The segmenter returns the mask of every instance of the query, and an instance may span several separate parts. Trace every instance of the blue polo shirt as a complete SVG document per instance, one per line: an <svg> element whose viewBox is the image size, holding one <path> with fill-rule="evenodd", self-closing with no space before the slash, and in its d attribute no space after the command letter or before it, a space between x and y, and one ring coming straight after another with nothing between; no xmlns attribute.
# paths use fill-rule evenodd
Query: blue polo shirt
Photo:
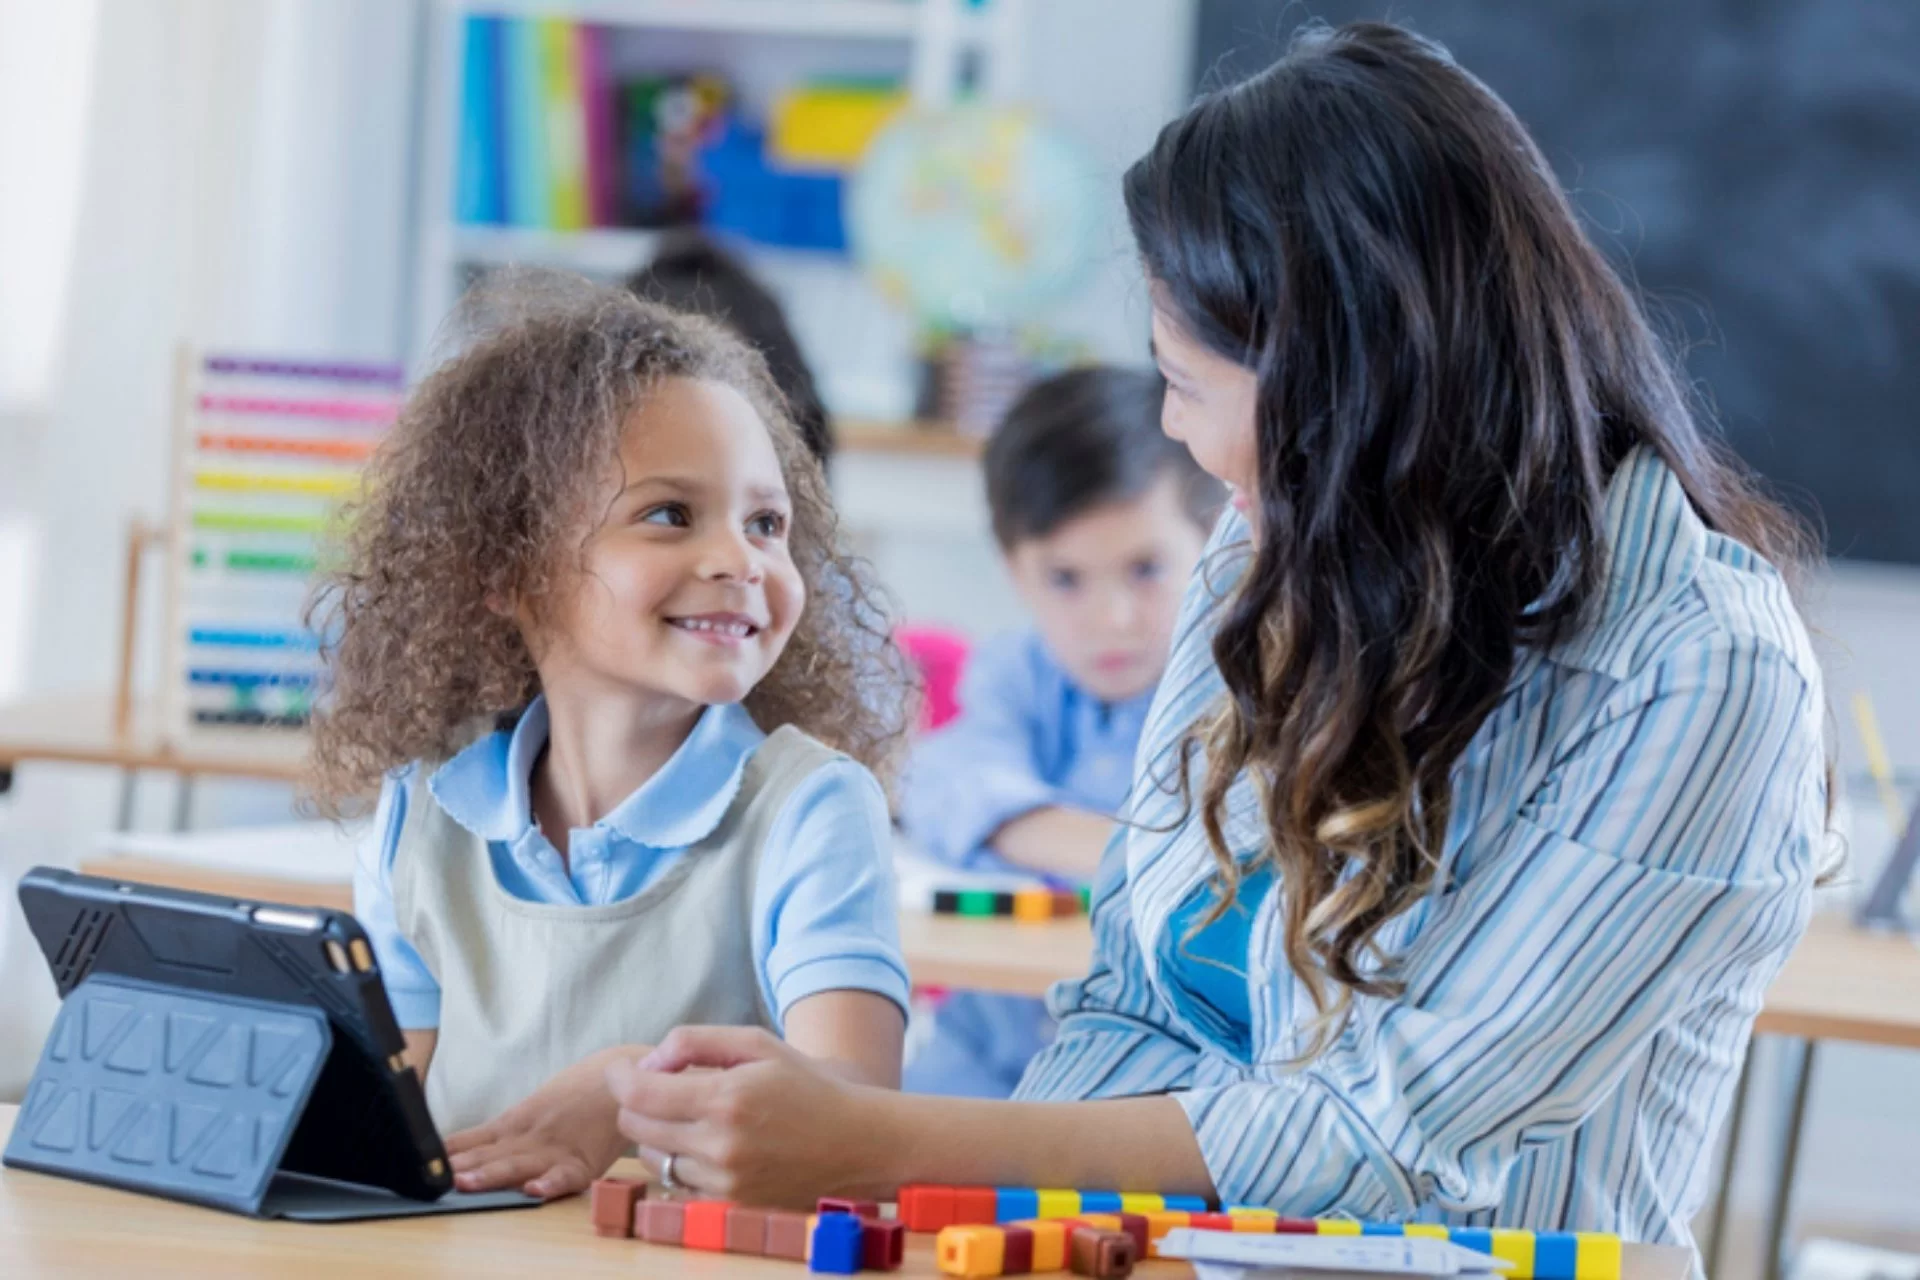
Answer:
<svg viewBox="0 0 1920 1280"><path fill-rule="evenodd" d="M738 703L708 707L680 748L657 773L593 826L571 830L566 860L533 823L530 776L549 735L545 699L536 697L512 728L484 736L431 774L424 783L450 817L488 844L494 876L508 894L533 903L590 906L619 902L640 893L717 827L739 791L747 762L766 736ZM772 824L760 857L750 938L762 994L778 1018L806 997L830 990L874 991L906 1009L910 982L899 946L886 802L874 775L853 760L837 760L814 771L794 789ZM420 772L411 766L386 784L375 820L377 839L363 847L354 875L355 910L374 947L399 1024L408 1029L435 1029L439 1019L439 987L396 921L391 886L393 858Z"/></svg>

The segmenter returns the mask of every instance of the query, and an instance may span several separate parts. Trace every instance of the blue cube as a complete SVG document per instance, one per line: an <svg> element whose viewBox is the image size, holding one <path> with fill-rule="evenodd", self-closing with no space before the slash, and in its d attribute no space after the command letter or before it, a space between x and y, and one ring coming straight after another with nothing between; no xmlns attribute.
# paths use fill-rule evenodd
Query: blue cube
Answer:
<svg viewBox="0 0 1920 1280"><path fill-rule="evenodd" d="M1449 1239L1453 1244L1490 1255L1494 1252L1491 1231L1482 1229L1450 1228Z"/></svg>
<svg viewBox="0 0 1920 1280"><path fill-rule="evenodd" d="M819 1216L813 1233L809 1255L809 1270L816 1273L857 1274L862 1270L863 1258L861 1222L855 1215L844 1213L827 1213Z"/></svg>
<svg viewBox="0 0 1920 1280"><path fill-rule="evenodd" d="M1578 1239L1573 1233L1541 1233L1536 1235L1533 1276L1538 1280L1575 1280L1577 1273Z"/></svg>
<svg viewBox="0 0 1920 1280"><path fill-rule="evenodd" d="M1107 1191L1082 1191L1081 1196L1081 1213L1118 1213L1122 1211L1122 1201L1119 1193Z"/></svg>
<svg viewBox="0 0 1920 1280"><path fill-rule="evenodd" d="M1039 1216L1038 1190L1026 1188L996 1188L995 1220L1000 1223L1031 1220Z"/></svg>
<svg viewBox="0 0 1920 1280"><path fill-rule="evenodd" d="M1396 1237L1404 1235L1404 1226L1399 1223L1379 1223L1370 1222L1362 1224L1362 1236L1385 1236Z"/></svg>
<svg viewBox="0 0 1920 1280"><path fill-rule="evenodd" d="M1186 1195L1164 1195L1165 1210L1171 1212L1187 1212L1200 1213L1209 1212L1211 1207L1207 1199L1203 1197Z"/></svg>

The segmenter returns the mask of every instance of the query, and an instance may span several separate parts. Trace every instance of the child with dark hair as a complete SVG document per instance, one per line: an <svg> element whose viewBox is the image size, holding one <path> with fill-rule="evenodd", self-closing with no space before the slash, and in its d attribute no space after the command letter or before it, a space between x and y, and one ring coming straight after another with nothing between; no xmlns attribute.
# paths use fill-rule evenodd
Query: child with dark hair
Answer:
<svg viewBox="0 0 1920 1280"><path fill-rule="evenodd" d="M652 260L628 277L627 287L639 297L726 323L761 354L806 445L821 463L827 463L833 451L832 428L811 372L779 301L733 256L700 232L684 232L668 237Z"/></svg>
<svg viewBox="0 0 1920 1280"><path fill-rule="evenodd" d="M1163 384L1155 372L1090 366L1044 380L1018 400L986 448L984 470L994 533L1033 626L989 642L971 660L961 687L961 714L918 747L903 794L902 821L910 837L931 856L964 867L1028 870L1080 882L1093 876L1129 786L1134 750L1169 650L1180 597L1224 494L1159 427ZM939 1009L934 1037L909 1064L907 1087L925 1092L1005 1097L1052 1026L1039 1000L968 994L952 997Z"/></svg>

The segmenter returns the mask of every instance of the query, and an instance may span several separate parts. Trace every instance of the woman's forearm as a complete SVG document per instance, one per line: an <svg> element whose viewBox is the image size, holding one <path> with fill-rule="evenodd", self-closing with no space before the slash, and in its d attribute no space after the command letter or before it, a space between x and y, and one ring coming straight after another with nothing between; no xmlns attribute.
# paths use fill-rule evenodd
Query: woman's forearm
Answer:
<svg viewBox="0 0 1920 1280"><path fill-rule="evenodd" d="M866 1136L873 1168L887 1185L870 1188L874 1194L886 1194L906 1183L1086 1188L1213 1195L1211 1177L1183 1108L1169 1095L1082 1102L1008 1102L867 1091L861 1102L876 1120Z"/></svg>

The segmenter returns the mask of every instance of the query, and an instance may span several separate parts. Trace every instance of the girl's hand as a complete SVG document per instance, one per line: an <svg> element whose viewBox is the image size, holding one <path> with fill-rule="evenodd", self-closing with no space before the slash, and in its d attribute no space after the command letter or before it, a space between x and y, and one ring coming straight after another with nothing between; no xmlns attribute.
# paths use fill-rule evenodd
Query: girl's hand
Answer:
<svg viewBox="0 0 1920 1280"><path fill-rule="evenodd" d="M616 1125L616 1108L604 1085L608 1064L616 1059L629 1061L646 1046L622 1046L600 1052L561 1073L493 1121L452 1135L446 1143L458 1190L472 1192L519 1186L526 1194L549 1199L582 1192L623 1154L626 1144Z"/></svg>
<svg viewBox="0 0 1920 1280"><path fill-rule="evenodd" d="M617 1102L619 1131L640 1145L640 1156L657 1172L666 1155L675 1155L675 1182L700 1196L771 1207L812 1205L821 1195L880 1195L893 1191L887 1131L894 1092L852 1083L762 1029L725 1027L682 1027L671 1032L657 1049L639 1061L623 1054L605 1068L606 1085Z"/></svg>

